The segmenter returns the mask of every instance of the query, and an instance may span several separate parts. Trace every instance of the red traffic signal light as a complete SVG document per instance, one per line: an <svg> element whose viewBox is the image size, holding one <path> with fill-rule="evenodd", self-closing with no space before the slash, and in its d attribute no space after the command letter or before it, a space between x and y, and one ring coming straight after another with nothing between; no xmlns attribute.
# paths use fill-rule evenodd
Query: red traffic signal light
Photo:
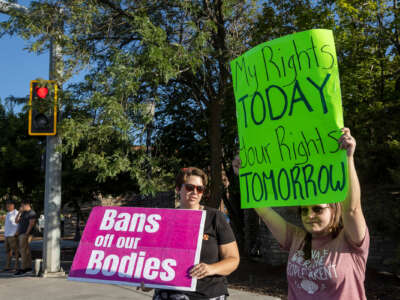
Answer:
<svg viewBox="0 0 400 300"><path fill-rule="evenodd" d="M48 93L48 88L44 87L40 87L40 88L36 86L35 91L38 97L42 99L45 99Z"/></svg>
<svg viewBox="0 0 400 300"><path fill-rule="evenodd" d="M57 111L57 86L56 81L32 80L30 84L29 116L29 135L34 136L47 136L56 135Z"/></svg>

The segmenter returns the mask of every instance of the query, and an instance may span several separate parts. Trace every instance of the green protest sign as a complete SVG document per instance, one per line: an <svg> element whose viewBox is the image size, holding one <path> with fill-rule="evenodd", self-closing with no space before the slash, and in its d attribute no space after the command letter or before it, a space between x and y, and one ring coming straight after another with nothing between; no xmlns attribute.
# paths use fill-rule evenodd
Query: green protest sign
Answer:
<svg viewBox="0 0 400 300"><path fill-rule="evenodd" d="M316 29L285 36L259 45L245 53L231 62L231 67L236 107L242 166L239 177L242 203L243 208L270 206L286 206L338 202L344 200L348 186L347 161L345 150L339 150L338 142L343 124L340 85L335 47L332 32L328 30Z"/></svg>

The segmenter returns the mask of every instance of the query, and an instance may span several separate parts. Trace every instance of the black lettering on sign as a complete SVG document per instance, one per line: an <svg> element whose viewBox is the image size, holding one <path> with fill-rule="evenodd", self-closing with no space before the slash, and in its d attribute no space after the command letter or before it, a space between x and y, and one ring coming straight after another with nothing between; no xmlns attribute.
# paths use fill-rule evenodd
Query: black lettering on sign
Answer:
<svg viewBox="0 0 400 300"><path fill-rule="evenodd" d="M251 117L251 122L257 126L261 125L268 119L266 110L268 107L268 116L271 121L279 120L285 116L289 104L288 101L288 97L284 89L277 85L271 85L266 88L265 92L267 107L265 104L265 100L259 91L255 91L251 97L250 105ZM291 93L290 106L288 116L292 116L296 111L295 107L297 107L302 103L307 110L311 113L315 111L313 107L314 104L308 100L314 98L312 94L306 96L303 91L304 87L301 87L307 83L316 89L316 92L320 98L322 113L325 114L328 112L328 108L324 94L324 90L331 76L328 72L321 85L317 83L309 77L302 83L296 80ZM238 110L242 109L244 118L244 127L248 128L249 124L248 123L247 105L248 101L245 100L250 96L247 93L238 99ZM261 111L261 116L256 117L255 111Z"/></svg>
<svg viewBox="0 0 400 300"><path fill-rule="evenodd" d="M271 143L261 144L258 146L252 146L248 148L247 149L246 144L244 138L242 138L240 145L241 145L240 152L242 155L242 163L241 167L244 168L248 166L254 166L255 164L268 166L267 165L271 164L271 160L269 152L269 148L270 144Z"/></svg>
<svg viewBox="0 0 400 300"><path fill-rule="evenodd" d="M276 170L270 169L269 172L263 172L260 174L256 172L247 172L240 175L241 185L244 184L246 192L246 203L254 202L268 201L272 194L275 200L287 200L291 198L298 199L316 198L321 194L325 194L329 191L343 190L347 179L346 174L345 162L341 162L337 165L322 165L316 169L314 165L308 164L302 167L296 166L289 169L283 168Z"/></svg>

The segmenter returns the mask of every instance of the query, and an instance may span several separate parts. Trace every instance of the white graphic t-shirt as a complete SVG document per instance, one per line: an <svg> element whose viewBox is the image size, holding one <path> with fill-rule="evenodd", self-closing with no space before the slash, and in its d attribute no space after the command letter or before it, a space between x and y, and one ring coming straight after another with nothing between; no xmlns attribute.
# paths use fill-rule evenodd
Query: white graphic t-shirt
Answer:
<svg viewBox="0 0 400 300"><path fill-rule="evenodd" d="M301 300L314 299L338 300L341 299L366 299L364 286L365 272L369 246L369 233L367 228L365 238L360 246L355 245L346 238L343 229L335 239L330 236L319 238L313 238L312 243L312 254L310 260L305 260L302 246L306 232L304 230L288 223L286 241L282 248L289 251L289 255L287 267L288 291L288 300L297 299Z"/></svg>

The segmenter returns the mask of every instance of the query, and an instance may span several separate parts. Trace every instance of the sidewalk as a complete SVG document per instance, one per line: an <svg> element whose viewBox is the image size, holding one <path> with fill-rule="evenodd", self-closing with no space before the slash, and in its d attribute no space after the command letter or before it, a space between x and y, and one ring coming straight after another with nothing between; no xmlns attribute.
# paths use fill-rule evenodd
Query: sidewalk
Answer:
<svg viewBox="0 0 400 300"><path fill-rule="evenodd" d="M20 277L15 278L9 273L0 273L0 299L25 300L69 300L73 299L94 300L128 300L152 299L152 292L145 293L141 291L137 291L135 286L90 283L70 281L65 278ZM229 291L230 295L229 300L238 300L242 299L249 300L274 300L279 298L256 294L238 290L230 289ZM0 243L0 268L4 267L4 243ZM41 248L41 241L34 241L31 247L36 250ZM70 247L73 241L62 241L62 247ZM70 264L69 261L64 263Z"/></svg>
<svg viewBox="0 0 400 300"><path fill-rule="evenodd" d="M92 299L101 300L128 300L152 299L152 292L146 292L137 291L136 287L123 285L116 285L100 284L70 281L63 278L20 277L18 278L8 278L0 277L0 299L25 300L62 300L81 299L88 300ZM229 300L237 300L241 299L250 300L259 300L263 299L268 300L279 299L277 298L230 289L230 295Z"/></svg>

